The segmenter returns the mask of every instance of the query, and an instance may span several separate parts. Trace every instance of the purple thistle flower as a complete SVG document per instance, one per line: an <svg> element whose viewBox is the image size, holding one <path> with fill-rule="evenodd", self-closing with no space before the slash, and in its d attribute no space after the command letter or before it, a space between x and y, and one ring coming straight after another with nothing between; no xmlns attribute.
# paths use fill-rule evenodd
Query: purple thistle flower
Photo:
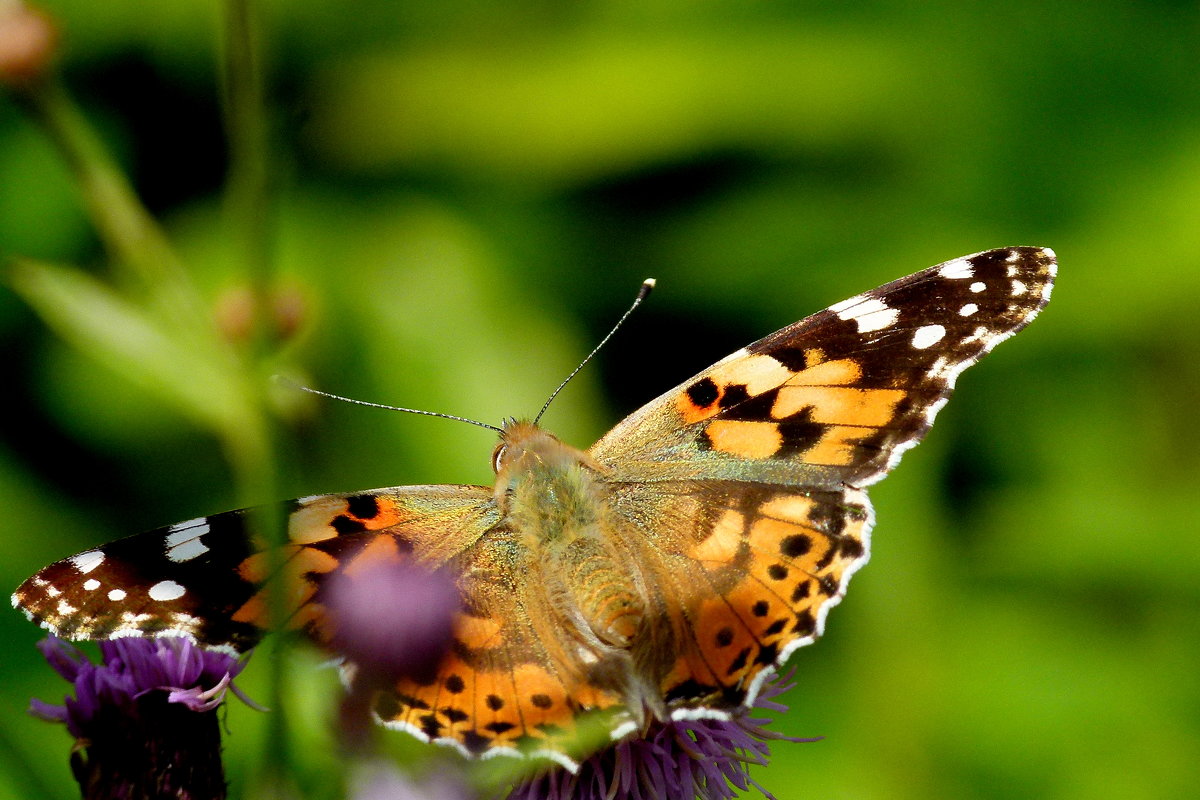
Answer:
<svg viewBox="0 0 1200 800"><path fill-rule="evenodd" d="M773 699L791 688L790 674L765 685L752 707L732 712L729 719L685 719L652 722L644 736L624 739L587 758L575 774L555 767L528 780L513 789L506 800L697 800L729 800L752 785L773 800L772 796L748 775L750 765L766 766L769 759L769 740L808 742L819 740L790 737L765 729L770 720L750 716L756 709L782 713L787 708Z"/></svg>
<svg viewBox="0 0 1200 800"><path fill-rule="evenodd" d="M220 756L220 735L215 710L228 688L243 697L231 683L244 664L230 654L205 650L184 637L124 638L100 642L101 664L92 664L79 649L53 636L38 643L46 660L64 679L73 684L75 696L66 696L61 706L33 699L29 712L45 720L64 723L78 742L71 756L72 769L86 799L172 796L181 800L192 798L224 798L226 790Z"/></svg>
<svg viewBox="0 0 1200 800"><path fill-rule="evenodd" d="M333 627L332 648L355 664L359 671L368 672L389 682L403 676L418 678L431 676L452 640L454 615L460 608L459 596L454 583L447 575L402 562L380 562L355 571L338 572L322 588L321 601L328 609Z"/></svg>
<svg viewBox="0 0 1200 800"><path fill-rule="evenodd" d="M391 688L398 678L409 677L421 680L432 678L453 637L454 618L461 605L455 582L444 572L437 572L402 562L382 561L354 571L335 573L321 589L320 602L327 608L331 627L331 647L348 661L342 669L348 690L340 713L345 742L351 748L362 748L373 729L370 712L375 690Z"/></svg>
<svg viewBox="0 0 1200 800"><path fill-rule="evenodd" d="M370 759L351 766L348 797L352 800L470 800L472 796L458 779L446 773L434 773L421 780L412 779L388 761L380 759Z"/></svg>

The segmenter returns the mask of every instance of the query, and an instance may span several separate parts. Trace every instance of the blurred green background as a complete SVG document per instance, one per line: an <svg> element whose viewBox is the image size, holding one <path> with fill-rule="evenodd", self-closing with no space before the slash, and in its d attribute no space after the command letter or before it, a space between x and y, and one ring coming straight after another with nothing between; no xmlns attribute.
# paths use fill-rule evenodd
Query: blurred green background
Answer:
<svg viewBox="0 0 1200 800"><path fill-rule="evenodd" d="M1043 318L968 374L928 440L873 494L878 516L873 555L818 644L794 656L797 683L778 729L824 741L781 745L756 779L783 798L1184 798L1200 785L1200 320L1200 10L1195 3L701 2L413 2L268 2L262 15L276 201L266 209L277 273L300 324L271 363L321 389L496 422L530 414L624 309L645 276L658 278L658 292L547 414L546 426L583 447L637 406L745 343L852 294L954 256L1011 244L1052 246L1060 256L1060 284ZM5 411L0 417L0 583L12 587L45 563L119 536L231 507L240 501L217 439L176 404L60 339L7 287L0 290ZM210 2L46 2L61 27L63 79L172 237L207 303L226 314L247 282L221 199L228 155L220 115L219 12ZM409 483L489 483L490 434L469 426L330 403L293 403L278 493L291 496ZM60 157L14 102L0 94L0 252L79 266L107 280L109 266ZM35 773L51 796L72 797L66 732L24 715L29 695L56 700L66 687L36 656L38 631L13 612L0 617L6 750L0 765L0 796L32 797ZM331 679L299 677L301 732L318 774L333 703ZM225 747L235 789L258 753L256 713L232 707ZM331 785L314 776L312 795L333 797Z"/></svg>

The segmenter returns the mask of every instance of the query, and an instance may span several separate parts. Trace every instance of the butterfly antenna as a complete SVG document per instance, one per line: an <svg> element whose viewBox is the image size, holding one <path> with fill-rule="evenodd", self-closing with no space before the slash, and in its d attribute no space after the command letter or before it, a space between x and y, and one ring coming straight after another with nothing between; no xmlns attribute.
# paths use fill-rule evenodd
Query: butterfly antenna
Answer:
<svg viewBox="0 0 1200 800"><path fill-rule="evenodd" d="M388 405L370 402L347 397L311 388L294 382L281 376L275 376L276 382L287 387L330 399L342 401L363 406L436 417L468 423L500 433L504 433L501 428L475 420L451 414Z"/></svg>
<svg viewBox="0 0 1200 800"><path fill-rule="evenodd" d="M610 331L582 361L558 386L550 395L532 422L536 425L559 393L568 384L611 338L633 312L646 298L654 287L656 282L654 278L648 278L643 282L633 303L619 319Z"/></svg>

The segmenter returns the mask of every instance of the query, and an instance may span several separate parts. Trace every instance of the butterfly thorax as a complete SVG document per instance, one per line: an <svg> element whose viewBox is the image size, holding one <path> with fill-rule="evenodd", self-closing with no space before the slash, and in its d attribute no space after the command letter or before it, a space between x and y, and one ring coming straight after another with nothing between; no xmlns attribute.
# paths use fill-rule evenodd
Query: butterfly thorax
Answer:
<svg viewBox="0 0 1200 800"><path fill-rule="evenodd" d="M506 426L494 455L494 465L496 469L495 498L502 515L523 535L531 539L528 543L531 549L571 540L595 528L599 521L599 500L596 479L600 468L584 453L563 443L551 434L528 422L512 422Z"/></svg>
<svg viewBox="0 0 1200 800"><path fill-rule="evenodd" d="M644 600L631 588L641 582L631 572L630 558L611 539L601 467L584 452L570 446L529 422L508 423L495 453L497 472L494 497L506 523L531 556L531 569L538 573L546 600L560 623L582 640L581 644L597 658L612 648L627 649L639 627L644 611Z"/></svg>

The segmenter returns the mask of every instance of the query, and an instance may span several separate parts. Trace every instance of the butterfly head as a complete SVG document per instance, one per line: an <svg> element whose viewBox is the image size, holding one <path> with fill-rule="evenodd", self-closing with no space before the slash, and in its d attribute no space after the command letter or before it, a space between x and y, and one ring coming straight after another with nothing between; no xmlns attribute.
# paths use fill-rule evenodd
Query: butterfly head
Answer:
<svg viewBox="0 0 1200 800"><path fill-rule="evenodd" d="M492 464L494 472L499 476L520 468L519 465L526 464L526 469L531 461L558 460L550 458L550 454L563 449L573 450L561 442L557 437L541 428L536 423L526 420L507 419L504 423L499 439L492 453Z"/></svg>
<svg viewBox="0 0 1200 800"><path fill-rule="evenodd" d="M590 483L589 473L599 472L601 468L588 454L564 443L557 437L529 421L507 420L504 425L500 438L493 452L492 463L496 473L495 496L502 509L510 510L512 497L517 494L538 505L543 501L551 506L561 501L560 492L570 487L569 494L588 491L586 485Z"/></svg>

